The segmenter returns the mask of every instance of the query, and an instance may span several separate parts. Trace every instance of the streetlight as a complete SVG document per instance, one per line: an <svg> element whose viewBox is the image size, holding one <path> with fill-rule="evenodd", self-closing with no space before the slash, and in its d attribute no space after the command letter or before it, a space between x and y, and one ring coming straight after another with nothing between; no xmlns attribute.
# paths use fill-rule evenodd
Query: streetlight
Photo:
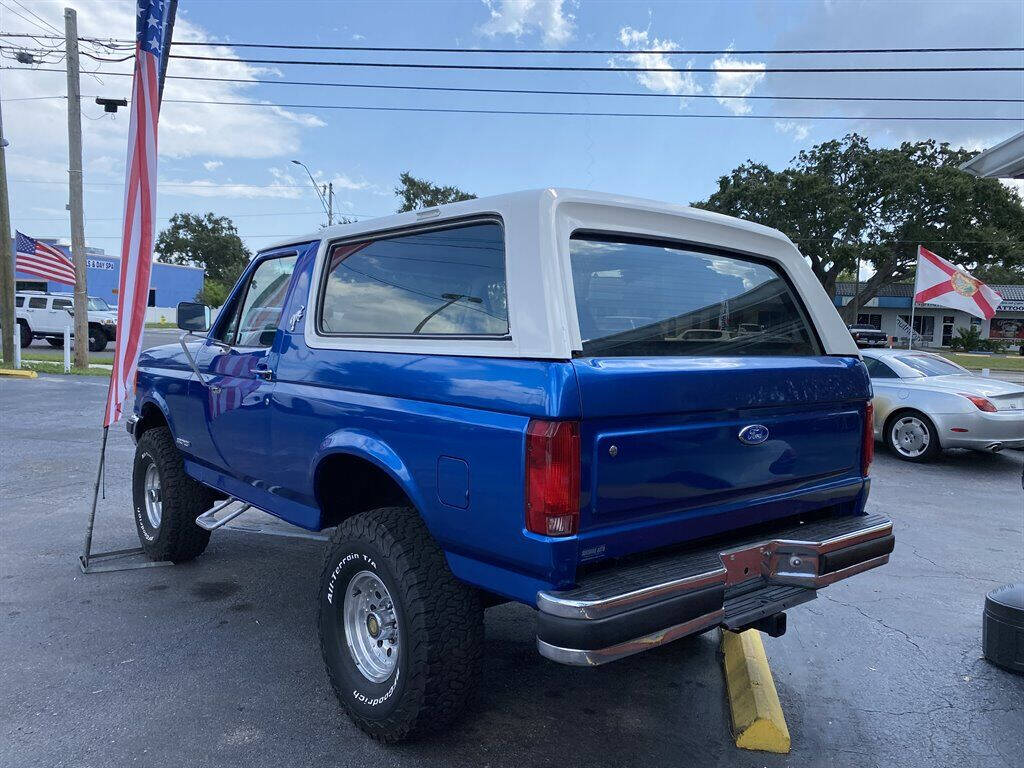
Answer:
<svg viewBox="0 0 1024 768"><path fill-rule="evenodd" d="M302 167L306 172L321 202L328 217L328 226L333 226L333 183L326 184L328 192L326 197L315 180L307 166L303 163L294 159L291 162Z"/></svg>

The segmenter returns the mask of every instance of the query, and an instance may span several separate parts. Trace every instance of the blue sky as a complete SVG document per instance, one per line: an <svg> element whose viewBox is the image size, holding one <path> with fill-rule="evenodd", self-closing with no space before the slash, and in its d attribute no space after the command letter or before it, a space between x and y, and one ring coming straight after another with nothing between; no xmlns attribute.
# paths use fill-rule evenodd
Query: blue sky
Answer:
<svg viewBox="0 0 1024 768"><path fill-rule="evenodd" d="M857 130L881 146L926 136L974 148L986 147L1024 128L1022 105L930 105L813 103L685 98L694 95L835 95L1024 97L1023 73L861 74L660 74L426 71L208 63L171 60L169 73L375 84L622 91L673 94L679 98L619 98L413 92L347 88L168 81L161 123L159 226L175 211L213 212L232 216L249 247L255 250L276 238L313 230L325 219L302 171L288 161L301 158L323 180L334 179L339 212L361 217L392 213L398 205L392 190L402 170L483 195L543 186L573 186L685 203L709 195L719 176L749 158L782 168L801 148ZM181 0L176 39L223 43L217 49L176 49L202 55L455 63L580 64L581 58L552 55L322 53L232 49L231 42L260 42L457 47L666 49L679 48L796 48L1023 45L1024 5L1018 2L629 2L466 0L443 2L302 2ZM2 75L13 225L28 234L66 236L66 114L63 100L13 101L66 93L61 73L4 71ZM86 229L88 243L117 253L127 115L104 116L93 96L128 97L129 77L85 77ZM842 56L590 56L583 63L593 66L763 66L1024 64L1022 53ZM560 117L383 112L181 104L172 99L373 106L645 112L764 116L768 119ZM132 3L74 0L70 3L19 1L40 19L63 29L62 6L77 7L81 35L132 38ZM867 121L865 116L892 115L986 115L1018 118L1015 122L967 123ZM23 19L0 7L0 29L35 32L34 18L15 5ZM106 71L126 71L127 65L103 64Z"/></svg>

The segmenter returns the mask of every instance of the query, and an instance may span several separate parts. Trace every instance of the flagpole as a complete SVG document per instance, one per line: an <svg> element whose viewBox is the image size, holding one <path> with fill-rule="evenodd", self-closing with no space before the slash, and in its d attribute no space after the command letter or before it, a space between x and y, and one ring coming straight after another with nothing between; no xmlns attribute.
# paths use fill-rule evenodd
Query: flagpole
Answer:
<svg viewBox="0 0 1024 768"><path fill-rule="evenodd" d="M910 326L908 337L908 350L912 350L916 301L916 295L917 279L921 254L921 246L919 245L916 255L915 262L915 275L912 287L911 303Z"/></svg>
<svg viewBox="0 0 1024 768"><path fill-rule="evenodd" d="M105 424L102 433L99 463L85 541L84 553L80 558L82 569L86 573L90 572L90 561L95 518L101 484L105 467L105 453L109 432L109 424ZM168 60L177 8L178 0L170 0L164 27L162 40L164 49L158 74L157 116L162 103L162 98ZM135 550L119 550L105 554L105 556L116 556L132 554ZM166 562L158 562L124 566L128 568L171 564ZM98 570L115 570L120 568L106 566Z"/></svg>

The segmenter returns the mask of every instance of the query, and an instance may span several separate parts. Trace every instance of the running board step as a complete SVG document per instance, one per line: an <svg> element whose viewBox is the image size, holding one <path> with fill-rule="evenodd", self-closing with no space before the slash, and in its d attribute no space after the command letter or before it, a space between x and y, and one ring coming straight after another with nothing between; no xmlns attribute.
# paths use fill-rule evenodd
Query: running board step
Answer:
<svg viewBox="0 0 1024 768"><path fill-rule="evenodd" d="M251 504L245 503L240 507L226 514L222 518L217 518L217 514L229 506L239 501L234 498L230 498L218 504L206 512L198 516L195 521L196 525L208 531L213 531L219 529L251 508Z"/></svg>

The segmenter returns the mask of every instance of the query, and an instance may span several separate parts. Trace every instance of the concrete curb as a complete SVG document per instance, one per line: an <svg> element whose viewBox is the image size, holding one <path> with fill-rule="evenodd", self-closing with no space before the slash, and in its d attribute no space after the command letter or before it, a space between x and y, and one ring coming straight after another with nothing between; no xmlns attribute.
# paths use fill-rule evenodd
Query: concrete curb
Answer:
<svg viewBox="0 0 1024 768"><path fill-rule="evenodd" d="M759 632L753 629L738 633L723 630L721 644L726 682L732 717L736 746L744 749L781 753L790 753L791 739Z"/></svg>
<svg viewBox="0 0 1024 768"><path fill-rule="evenodd" d="M36 371L28 369L10 369L0 368L0 376L7 376L19 378L27 378L25 379L37 378L37 374Z"/></svg>

